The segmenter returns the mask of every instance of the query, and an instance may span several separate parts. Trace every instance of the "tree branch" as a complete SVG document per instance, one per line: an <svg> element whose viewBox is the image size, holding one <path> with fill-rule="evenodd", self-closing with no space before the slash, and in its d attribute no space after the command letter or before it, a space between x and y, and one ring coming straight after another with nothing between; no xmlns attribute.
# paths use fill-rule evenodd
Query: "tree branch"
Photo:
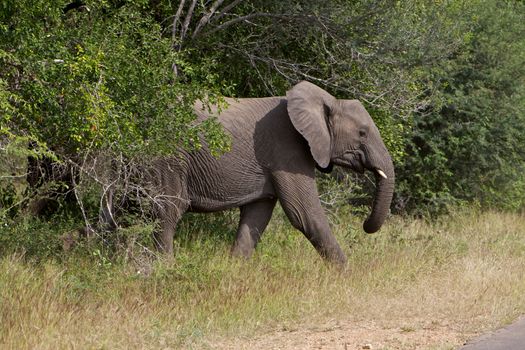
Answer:
<svg viewBox="0 0 525 350"><path fill-rule="evenodd" d="M179 6L179 7L174 17L172 25L172 44L175 49L176 43L176 38L177 32L178 22L182 13L183 8L185 3L185 0L181 0Z"/></svg>
<svg viewBox="0 0 525 350"><path fill-rule="evenodd" d="M203 27L208 23L210 19L216 11L219 6L225 1L223 0L216 0L213 4L208 13L201 18L194 31L192 35L192 39L196 37Z"/></svg>
<svg viewBox="0 0 525 350"><path fill-rule="evenodd" d="M211 20L216 21L225 16L230 10L244 0L235 0L218 13L218 15L216 16Z"/></svg>
<svg viewBox="0 0 525 350"><path fill-rule="evenodd" d="M191 19L193 16L194 9L197 2L197 0L193 0L187 13L182 27L180 38L181 42L183 41L186 35Z"/></svg>
<svg viewBox="0 0 525 350"><path fill-rule="evenodd" d="M267 13L254 13L247 15L236 18L226 22L203 34L207 35L211 34L228 27L232 25L243 21L247 21L253 18L260 17L266 17L283 19L284 18L290 18L290 16L288 15L275 14Z"/></svg>

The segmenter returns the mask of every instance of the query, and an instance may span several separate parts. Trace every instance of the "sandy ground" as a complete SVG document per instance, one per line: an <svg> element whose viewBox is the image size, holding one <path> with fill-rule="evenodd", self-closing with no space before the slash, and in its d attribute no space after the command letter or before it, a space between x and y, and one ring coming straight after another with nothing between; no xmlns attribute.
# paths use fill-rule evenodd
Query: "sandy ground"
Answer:
<svg viewBox="0 0 525 350"><path fill-rule="evenodd" d="M385 350L398 349L456 349L462 346L469 339L474 338L476 334L462 332L451 325L447 325L431 322L427 324L423 321L415 326L391 326L379 325L368 322L333 320L322 325L312 326L301 326L296 328L273 331L250 338L237 337L225 339L215 339L206 343L212 349L266 349L270 350L313 349L342 349L346 350L363 349L381 349Z"/></svg>

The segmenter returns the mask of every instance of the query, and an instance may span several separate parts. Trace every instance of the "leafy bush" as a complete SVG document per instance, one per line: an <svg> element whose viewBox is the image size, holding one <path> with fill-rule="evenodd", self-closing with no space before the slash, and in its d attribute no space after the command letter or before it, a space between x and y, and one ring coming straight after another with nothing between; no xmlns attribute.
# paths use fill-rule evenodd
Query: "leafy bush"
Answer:
<svg viewBox="0 0 525 350"><path fill-rule="evenodd" d="M218 77L209 73L211 62L205 60L197 65L187 61L187 52L173 51L173 43L143 1L129 1L124 4L108 2L88 2L79 8L68 10L64 1L6 1L1 4L0 61L0 151L7 157L11 157L9 149L26 150L26 156L34 157L54 171L60 166L73 174L66 178L38 170L28 170L43 177L34 186L40 186L47 181L66 182L61 185L64 193L74 191L78 200L81 192L79 184L84 181L86 187L106 188L115 178L107 178L116 173L131 173L152 158L181 150L201 147L204 137L213 153L217 154L228 149L228 140L214 118L197 124L193 110L194 101L198 99L215 103L220 102ZM4 198L12 197L13 190L2 186L7 193ZM95 164L102 164L106 169L95 168ZM0 165L0 169L4 174L9 170ZM24 169L15 174L23 178ZM173 67L179 67L176 74Z"/></svg>
<svg viewBox="0 0 525 350"><path fill-rule="evenodd" d="M439 83L434 102L425 109L414 114L414 125L407 141L407 156L399 166L401 183L399 193L405 200L409 210L421 211L427 209L438 212L453 203L479 201L482 205L517 210L525 205L522 187L524 179L523 171L525 163L525 135L522 131L525 124L525 91L522 86L525 79L525 40L523 36L525 7L523 3L498 1L476 1L457 19L468 25L467 38L454 54L430 70L430 77Z"/></svg>
<svg viewBox="0 0 525 350"><path fill-rule="evenodd" d="M77 200L87 193L106 190L111 177L129 178L149 160L184 149L200 148L205 140L215 155L228 150L228 139L214 118L198 124L192 111L195 100L202 99L210 103L221 103L221 96L252 97L283 95L290 86L303 78L318 84L340 98L360 98L373 116L395 161L398 183L394 209L419 214L443 212L450 205L470 202L515 210L523 207L523 133L525 104L524 77L524 3L517 1L491 0L431 1L422 0L400 1L265 1L183 2L134 0L69 2L61 0L43 1L5 0L0 5L0 151L4 159L12 157L13 150L44 163L61 164L70 173L69 182L50 176L44 180L64 181L62 192L74 191ZM20 193L9 181L13 169L2 159L0 165L3 208L22 202ZM366 178L355 185L355 196L361 198L370 188ZM85 204L84 218L96 218L96 200ZM101 173L94 163L112 170ZM18 168L15 175L23 177L24 172Z"/></svg>

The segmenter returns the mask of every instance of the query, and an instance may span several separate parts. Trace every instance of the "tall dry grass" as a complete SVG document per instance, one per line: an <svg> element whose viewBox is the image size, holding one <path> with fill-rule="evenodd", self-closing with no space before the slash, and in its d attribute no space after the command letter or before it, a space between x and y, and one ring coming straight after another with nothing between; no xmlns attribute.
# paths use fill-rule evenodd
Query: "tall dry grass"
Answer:
<svg viewBox="0 0 525 350"><path fill-rule="evenodd" d="M303 236L278 217L273 221L252 259L246 262L229 258L227 240L205 239L187 241L178 248L176 258L170 262L151 262L151 266L109 260L99 252L71 257L62 262L44 261L36 265L17 255L3 256L0 261L0 348L12 349L159 348L202 348L210 337L248 336L275 327L294 327L331 318L367 320L386 325L398 324L408 329L425 324L445 324L461 332L477 332L503 325L525 312L525 216L491 212L464 211L432 223L393 217L377 235L360 234L359 223L345 220L335 225L335 232L349 257L348 269L342 272L324 264Z"/></svg>

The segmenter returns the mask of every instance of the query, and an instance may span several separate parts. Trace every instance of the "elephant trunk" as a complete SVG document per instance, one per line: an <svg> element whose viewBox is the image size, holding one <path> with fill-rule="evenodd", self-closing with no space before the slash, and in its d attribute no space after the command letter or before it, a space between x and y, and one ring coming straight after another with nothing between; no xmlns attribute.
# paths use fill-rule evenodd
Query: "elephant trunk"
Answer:
<svg viewBox="0 0 525 350"><path fill-rule="evenodd" d="M376 191L370 215L365 221L363 225L364 232L373 233L379 230L388 215L394 191L395 177L394 169L392 161L389 155L387 155L387 159L381 163L383 163L382 167L372 167L375 174L376 182Z"/></svg>

